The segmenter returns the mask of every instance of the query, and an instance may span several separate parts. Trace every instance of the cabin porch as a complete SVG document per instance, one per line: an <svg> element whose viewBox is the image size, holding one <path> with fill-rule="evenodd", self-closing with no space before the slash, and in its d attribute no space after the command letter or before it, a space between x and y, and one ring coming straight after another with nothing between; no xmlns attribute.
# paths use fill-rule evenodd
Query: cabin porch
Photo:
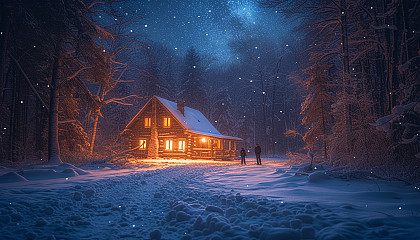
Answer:
<svg viewBox="0 0 420 240"><path fill-rule="evenodd" d="M238 157L237 140L223 139L205 136L194 136L176 137L162 136L158 138L158 156L161 158L188 159L208 159L221 160L234 159ZM140 158L147 158L150 141L150 137L145 136L141 136L132 140L130 146L132 148L137 148L132 154Z"/></svg>

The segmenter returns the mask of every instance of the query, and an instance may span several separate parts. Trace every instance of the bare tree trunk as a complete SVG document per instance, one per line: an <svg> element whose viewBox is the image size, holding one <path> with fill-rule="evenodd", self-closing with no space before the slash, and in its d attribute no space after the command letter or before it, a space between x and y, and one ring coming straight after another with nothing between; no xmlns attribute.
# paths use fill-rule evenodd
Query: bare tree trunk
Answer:
<svg viewBox="0 0 420 240"><path fill-rule="evenodd" d="M324 105L322 99L321 101L321 115L323 127L323 137L324 153L324 158L326 161L328 157L327 154L327 143L325 137L326 139L326 127L325 120Z"/></svg>
<svg viewBox="0 0 420 240"><path fill-rule="evenodd" d="M51 164L57 164L61 163L58 137L58 108L59 76L59 71L61 58L60 53L61 55L61 50L60 46L61 44L61 40L57 42L56 52L56 56L54 56L54 60L52 76L51 84L50 97L50 109L49 116L48 139L48 162Z"/></svg>
<svg viewBox="0 0 420 240"><path fill-rule="evenodd" d="M275 133L274 114L275 116L275 106L277 98L277 81L279 81L279 73L282 57L281 55L278 59L276 66L274 79L273 84L273 90L271 110L270 123L271 127L270 142L272 150L272 153L274 156L275 152L275 145L274 141L273 136Z"/></svg>
<svg viewBox="0 0 420 240"><path fill-rule="evenodd" d="M348 36L347 19L347 0L340 0L340 10L341 34L342 57L343 73L343 97L344 101L348 102L347 96L349 92L348 88L350 87L350 77L349 54ZM351 116L351 104L346 104L345 116L346 122L346 128L348 125L350 132L351 130L352 121Z"/></svg>
<svg viewBox="0 0 420 240"><path fill-rule="evenodd" d="M268 149L267 138L267 121L266 112L267 112L266 108L267 100L265 88L263 70L261 65L260 64L258 65L259 69L258 70L259 74L259 78L261 85L262 102L263 120L263 134L262 143L259 145L263 145L263 148L266 149L267 154L271 151Z"/></svg>
<svg viewBox="0 0 420 240"><path fill-rule="evenodd" d="M37 116L35 124L35 147L37 156L41 161L45 161L45 139L43 135L46 129L46 112L43 108L44 105L38 99L36 102L35 113Z"/></svg>
<svg viewBox="0 0 420 240"><path fill-rule="evenodd" d="M98 121L99 121L99 117L101 109L102 104L101 106L98 107L100 108L96 110L95 115L94 123L92 135L90 147L90 154L93 154L95 141L96 137ZM100 86L96 95L100 100L101 105L103 102L103 101L105 94L102 88L102 86Z"/></svg>
<svg viewBox="0 0 420 240"><path fill-rule="evenodd" d="M16 103L15 105L16 99L16 72L15 68L11 71L13 71L13 75L12 96L10 115L9 134L9 142L8 157L9 161L14 161L15 159L14 155L15 147L15 138L14 140L15 134L15 117Z"/></svg>
<svg viewBox="0 0 420 240"><path fill-rule="evenodd" d="M400 0L401 5L402 17L403 24L404 30L402 34L402 40L404 47L400 48L405 52L405 58L404 62L407 62L409 59L409 52L408 47L407 32L407 14L406 9L404 6L404 1L402 0ZM404 56L403 56L404 54L402 52L401 54L401 58L403 58Z"/></svg>
<svg viewBox="0 0 420 240"><path fill-rule="evenodd" d="M255 101L253 101L253 106L254 104L253 109L253 146L257 145L256 144L256 114L255 105Z"/></svg>
<svg viewBox="0 0 420 240"><path fill-rule="evenodd" d="M0 61L0 85L1 89L0 94L0 99L3 99L4 89L4 88L6 84L6 68L7 52L8 46L9 32L11 19L8 17L7 10L4 2L0 3L0 10L1 14L0 15L1 17L0 22L1 26L5 26L4 33L3 31L4 37L1 38L0 45L1 52Z"/></svg>
<svg viewBox="0 0 420 240"><path fill-rule="evenodd" d="M286 117L286 111L289 116L290 116L290 112L285 110L287 109L286 107L286 103L287 102L283 101L283 115L282 113L284 121L285 128L286 132L290 127L289 127L287 122L289 121L288 117ZM286 140L287 152L291 152L289 142L287 137Z"/></svg>
<svg viewBox="0 0 420 240"><path fill-rule="evenodd" d="M7 82L6 73L6 65L5 63L7 58L2 56L1 55L0 64L0 103L3 103L5 98L4 96L5 94ZM2 47L1 51L5 51L4 47L3 49Z"/></svg>
<svg viewBox="0 0 420 240"><path fill-rule="evenodd" d="M97 130L97 127L99 118L99 114L96 114L94 122L92 137L90 147L90 154L93 154L94 147Z"/></svg>

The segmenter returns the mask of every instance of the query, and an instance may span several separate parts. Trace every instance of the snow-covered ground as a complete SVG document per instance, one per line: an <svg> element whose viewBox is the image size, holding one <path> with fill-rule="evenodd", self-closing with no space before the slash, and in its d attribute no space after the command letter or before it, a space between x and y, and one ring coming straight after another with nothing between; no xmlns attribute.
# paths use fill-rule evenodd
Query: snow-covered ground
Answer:
<svg viewBox="0 0 420 240"><path fill-rule="evenodd" d="M248 159L248 165L242 166L237 162L227 162L172 160L143 161L141 167L125 169L117 169L106 167L85 167L81 169L65 164L56 167L46 166L29 169L0 169L0 239L187 239L371 239L420 239L420 186L410 186L400 182L388 182L376 180L346 180L328 178L321 170L309 176L299 174L300 168L287 166L282 159L263 159L263 166L256 165L253 159Z"/></svg>

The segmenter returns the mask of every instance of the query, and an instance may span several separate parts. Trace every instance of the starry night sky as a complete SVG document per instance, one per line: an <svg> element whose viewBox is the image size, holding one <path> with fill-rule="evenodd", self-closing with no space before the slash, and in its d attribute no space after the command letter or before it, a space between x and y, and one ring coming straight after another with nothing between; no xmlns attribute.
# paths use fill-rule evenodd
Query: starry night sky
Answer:
<svg viewBox="0 0 420 240"><path fill-rule="evenodd" d="M150 40L161 43L167 47L172 49L181 56L184 55L187 49L193 46L202 54L211 56L221 63L233 61L236 57L229 48L229 42L239 39L248 38L260 38L267 42L275 44L280 44L284 38L290 34L293 24L288 21L273 9L266 9L259 7L256 0L129 0L118 4L119 8L127 15L144 16L139 22L131 27L128 31L145 37ZM103 20L110 17L100 16Z"/></svg>

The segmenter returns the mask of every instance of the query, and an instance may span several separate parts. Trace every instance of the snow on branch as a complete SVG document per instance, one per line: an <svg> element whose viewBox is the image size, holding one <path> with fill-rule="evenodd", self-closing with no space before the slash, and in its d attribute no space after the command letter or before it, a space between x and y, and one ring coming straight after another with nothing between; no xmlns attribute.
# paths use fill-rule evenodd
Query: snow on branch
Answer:
<svg viewBox="0 0 420 240"><path fill-rule="evenodd" d="M385 131L388 135L392 135L398 139L393 147L397 147L402 145L415 144L419 142L420 126L417 120L420 112L420 108L415 107L420 101L415 102L411 102L405 105L399 105L395 106L392 110L392 114L383 117L377 120L375 124L369 124L375 127L379 130ZM418 154L416 154L416 159Z"/></svg>
<svg viewBox="0 0 420 240"><path fill-rule="evenodd" d="M389 133L390 133L390 124L389 124L395 117L395 115L391 114L378 119L376 122L377 123L372 123L369 125L376 127L378 130L383 131Z"/></svg>
<svg viewBox="0 0 420 240"><path fill-rule="evenodd" d="M390 131L390 127L388 123L402 115L403 113L413 108L418 102L411 102L411 103L404 105L399 105L395 106L392 110L392 114L388 115L378 119L375 124L371 124L369 125L377 127L378 130L382 130L386 132Z"/></svg>

